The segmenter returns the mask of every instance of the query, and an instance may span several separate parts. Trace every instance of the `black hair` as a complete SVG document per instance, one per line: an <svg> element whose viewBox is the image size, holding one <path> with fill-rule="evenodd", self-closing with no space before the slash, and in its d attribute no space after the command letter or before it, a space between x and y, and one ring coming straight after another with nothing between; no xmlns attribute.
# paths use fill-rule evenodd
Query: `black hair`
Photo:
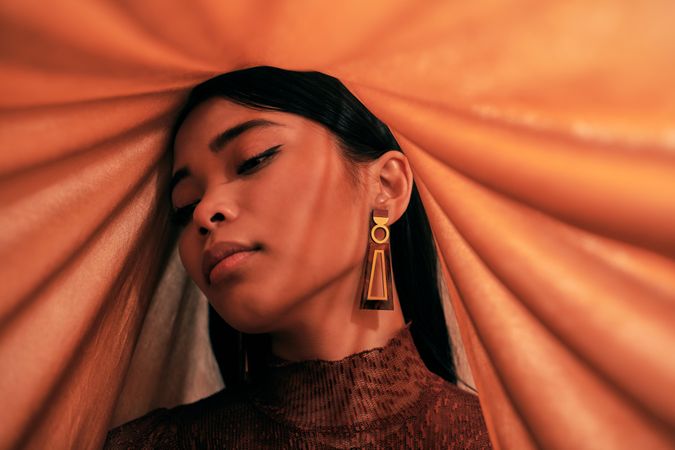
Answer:
<svg viewBox="0 0 675 450"><path fill-rule="evenodd" d="M389 150L402 150L387 126L370 112L338 79L319 72L292 71L266 66L258 66L219 75L200 84L193 89L178 116L173 130L172 143L180 127L192 110L201 103L212 98L222 98L253 109L280 111L298 115L323 125L335 135L345 158L351 163L347 167L374 160ZM418 190L414 183L407 211L390 227L392 263L395 282L405 322L413 321L410 329L417 349L428 369L450 382L456 383L457 379L451 344L445 319L438 279L438 258L433 236ZM210 306L209 329L212 346L227 388L244 382L244 364L248 365L249 376L252 381L264 365L265 351L269 351L269 343L265 335L247 335L232 329ZM357 171L350 173L358 183Z"/></svg>

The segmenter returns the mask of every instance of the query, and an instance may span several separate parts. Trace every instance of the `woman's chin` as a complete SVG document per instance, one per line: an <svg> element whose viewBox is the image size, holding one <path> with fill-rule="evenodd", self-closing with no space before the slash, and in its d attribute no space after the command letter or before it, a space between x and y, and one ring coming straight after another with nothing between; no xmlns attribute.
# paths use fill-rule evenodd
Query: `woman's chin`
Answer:
<svg viewBox="0 0 675 450"><path fill-rule="evenodd" d="M281 312L274 308L264 305L264 302L256 301L251 299L245 303L239 304L232 304L232 301L225 304L211 301L211 303L223 320L238 331L249 334L267 333L273 330L278 322L278 318Z"/></svg>

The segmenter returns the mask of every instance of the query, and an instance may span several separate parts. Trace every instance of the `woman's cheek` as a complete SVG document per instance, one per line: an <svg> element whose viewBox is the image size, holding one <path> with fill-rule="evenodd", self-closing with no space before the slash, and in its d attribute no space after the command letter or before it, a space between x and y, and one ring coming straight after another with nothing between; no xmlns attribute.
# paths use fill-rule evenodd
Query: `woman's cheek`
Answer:
<svg viewBox="0 0 675 450"><path fill-rule="evenodd" d="M185 234L185 229L182 235L179 239L179 255L182 263L188 274L196 283L200 284L198 265L199 256L194 244L189 242L189 238Z"/></svg>

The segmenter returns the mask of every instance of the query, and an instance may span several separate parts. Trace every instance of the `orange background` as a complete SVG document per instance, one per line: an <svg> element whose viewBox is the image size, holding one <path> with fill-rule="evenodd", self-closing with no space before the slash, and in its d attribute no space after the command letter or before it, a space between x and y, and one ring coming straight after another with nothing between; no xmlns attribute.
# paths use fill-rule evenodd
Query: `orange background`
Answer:
<svg viewBox="0 0 675 450"><path fill-rule="evenodd" d="M318 70L339 78L394 131L410 161L436 235L450 294L493 442L498 449L675 448L675 88L675 4L671 1L395 1L287 2L244 1L40 2L29 0L0 3L0 247L2 299L0 303L0 448L98 448L110 424L168 401L182 401L215 387L208 355L187 350L204 335L204 314L188 300L196 295L181 273L172 252L174 237L166 222L167 134L175 112L192 86L218 73L263 64L298 70ZM139 354L156 355L139 370Z"/></svg>

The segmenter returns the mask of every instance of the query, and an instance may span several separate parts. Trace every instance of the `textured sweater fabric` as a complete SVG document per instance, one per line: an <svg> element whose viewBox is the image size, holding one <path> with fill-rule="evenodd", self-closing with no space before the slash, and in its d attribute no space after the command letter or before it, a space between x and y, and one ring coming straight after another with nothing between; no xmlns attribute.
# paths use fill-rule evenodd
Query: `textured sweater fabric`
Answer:
<svg viewBox="0 0 675 450"><path fill-rule="evenodd" d="M222 390L202 400L170 409L160 408L110 431L105 442L105 449L143 449L150 448L173 449L227 448L238 449L397 449L401 448L438 449L486 449L491 447L477 396L456 387L427 369L416 348L410 330L411 321L383 346L356 353L338 361L311 360L296 362L287 361L272 355L269 361L264 381L237 392Z"/></svg>

